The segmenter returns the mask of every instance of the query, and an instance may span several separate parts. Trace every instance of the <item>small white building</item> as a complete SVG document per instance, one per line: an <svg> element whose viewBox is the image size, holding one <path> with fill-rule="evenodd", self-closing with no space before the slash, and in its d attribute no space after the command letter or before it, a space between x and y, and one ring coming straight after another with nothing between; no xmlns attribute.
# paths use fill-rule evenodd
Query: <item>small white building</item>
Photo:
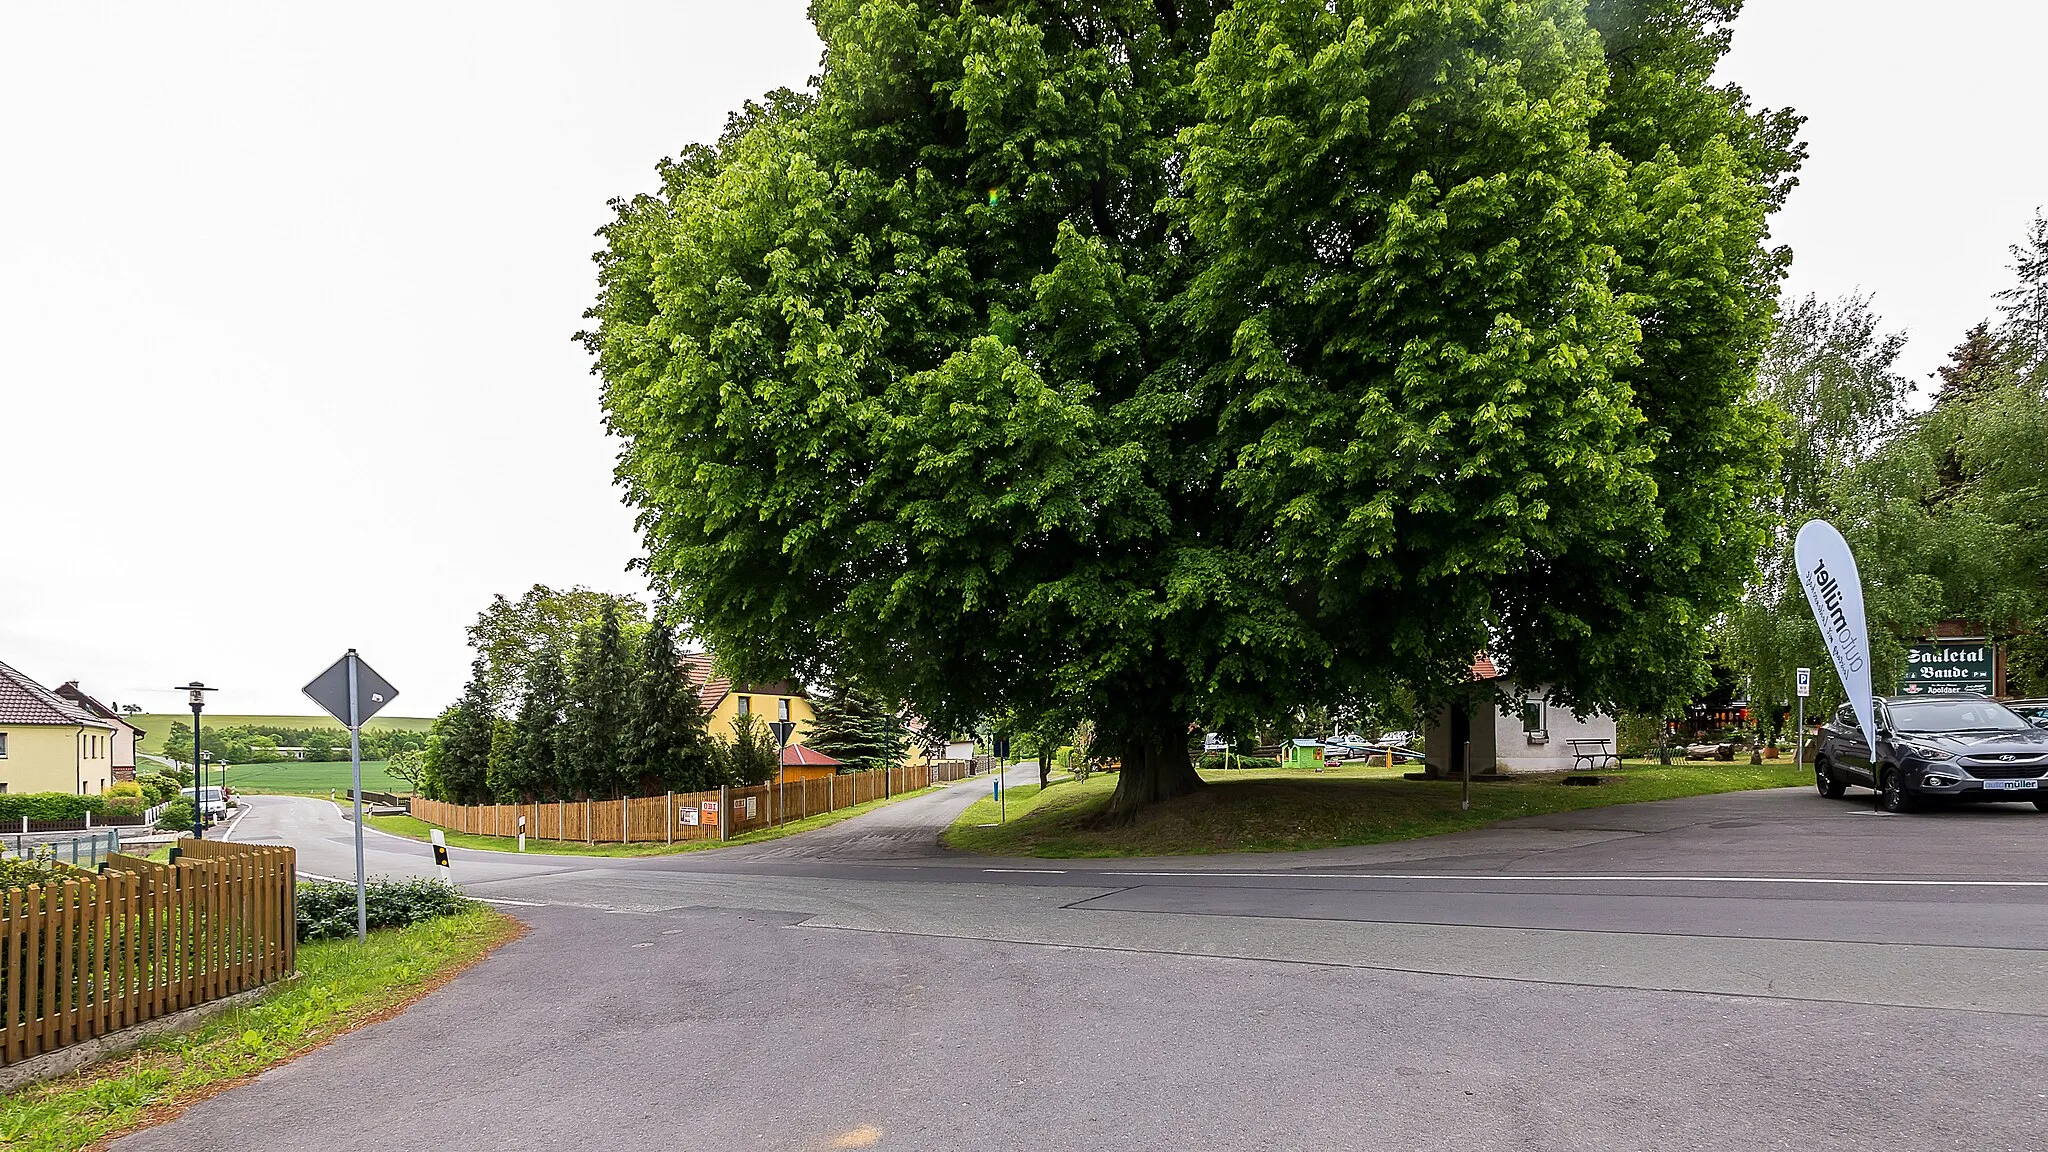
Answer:
<svg viewBox="0 0 2048 1152"><path fill-rule="evenodd" d="M1447 776L1461 776L1468 748L1473 775L1570 770L1585 763L1575 759L1571 740L1605 740L1608 753L1616 750L1616 718L1604 712L1578 717L1567 707L1550 700L1547 685L1524 687L1515 682L1484 653L1473 660L1473 683L1484 690L1463 707L1444 706L1425 727L1423 752L1430 773ZM1504 715L1495 700L1507 699L1514 710Z"/></svg>

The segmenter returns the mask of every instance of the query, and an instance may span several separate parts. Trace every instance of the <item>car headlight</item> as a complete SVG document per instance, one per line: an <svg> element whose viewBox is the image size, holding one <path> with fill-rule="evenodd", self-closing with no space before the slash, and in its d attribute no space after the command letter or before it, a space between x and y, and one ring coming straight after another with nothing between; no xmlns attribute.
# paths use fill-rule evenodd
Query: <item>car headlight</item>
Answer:
<svg viewBox="0 0 2048 1152"><path fill-rule="evenodd" d="M1908 744L1905 749L1917 758L1930 761L1946 761L1954 758L1952 753L1937 748Z"/></svg>

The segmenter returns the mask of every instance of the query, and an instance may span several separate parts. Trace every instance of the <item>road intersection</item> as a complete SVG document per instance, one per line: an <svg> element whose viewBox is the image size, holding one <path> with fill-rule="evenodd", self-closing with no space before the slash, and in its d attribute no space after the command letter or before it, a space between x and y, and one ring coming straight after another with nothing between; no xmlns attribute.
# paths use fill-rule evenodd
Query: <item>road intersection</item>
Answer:
<svg viewBox="0 0 2048 1152"><path fill-rule="evenodd" d="M718 851L631 860L454 851L457 881L531 923L535 931L418 1006L117 1145L121 1148L330 1148L342 1117L353 1118L349 1146L827 1148L1758 1148L2035 1148L2048 1089L2036 1071L2048 1046L2048 819L2018 806L1903 819L1800 792L1743 793L1546 816L1423 841L1291 855L1132 861L997 861L942 852L935 833L981 791L969 782L797 838ZM350 868L350 830L331 804L259 797L235 837L295 843L307 872ZM425 874L425 846L373 833L372 873Z"/></svg>

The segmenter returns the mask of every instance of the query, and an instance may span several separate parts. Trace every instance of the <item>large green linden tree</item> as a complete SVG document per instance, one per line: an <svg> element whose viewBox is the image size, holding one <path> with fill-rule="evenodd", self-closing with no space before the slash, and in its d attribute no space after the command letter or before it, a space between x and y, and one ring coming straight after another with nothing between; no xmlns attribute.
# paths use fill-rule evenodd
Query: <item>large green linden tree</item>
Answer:
<svg viewBox="0 0 2048 1152"><path fill-rule="evenodd" d="M1761 538L1752 510L1775 462L1774 426L1751 392L1786 255L1765 248L1766 225L1801 158L1793 116L1758 112L1712 79L1738 0L1064 0L815 0L811 12L827 50L814 91L776 93L734 115L723 137L662 164L660 192L617 202L587 334L655 586L745 675L853 679L942 725L1002 713L1028 725L1087 716L1124 760L1113 809L1121 814L1200 786L1185 756L1191 724L1243 726L1299 706L1407 689L1441 699L1483 648L1580 706L1654 706L1689 688L1702 669L1705 626L1737 593Z"/></svg>

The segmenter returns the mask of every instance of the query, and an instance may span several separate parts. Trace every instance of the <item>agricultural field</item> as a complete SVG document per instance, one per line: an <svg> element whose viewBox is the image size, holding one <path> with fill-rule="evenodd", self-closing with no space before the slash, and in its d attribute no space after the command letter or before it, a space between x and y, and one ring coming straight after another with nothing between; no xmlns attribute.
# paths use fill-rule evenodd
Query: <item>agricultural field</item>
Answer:
<svg viewBox="0 0 2048 1152"><path fill-rule="evenodd" d="M328 728L340 733L347 730L329 716L236 715L203 713L203 725L227 727L246 726L267 726L289 728ZM181 722L189 726L192 719L188 713L139 714L129 719L146 733L138 743L139 751L155 754L164 753L163 743L173 722ZM366 732L378 729L425 732L432 726L432 719L421 717L380 717L363 726Z"/></svg>
<svg viewBox="0 0 2048 1152"><path fill-rule="evenodd" d="M324 795L331 791L344 794L351 786L351 766L346 760L338 762L309 762L291 761L230 766L226 773L228 786L236 792L298 793ZM364 789L370 792L410 792L412 786L386 773L387 761L366 761L362 764ZM217 785L221 772L217 766L208 771L208 785Z"/></svg>

